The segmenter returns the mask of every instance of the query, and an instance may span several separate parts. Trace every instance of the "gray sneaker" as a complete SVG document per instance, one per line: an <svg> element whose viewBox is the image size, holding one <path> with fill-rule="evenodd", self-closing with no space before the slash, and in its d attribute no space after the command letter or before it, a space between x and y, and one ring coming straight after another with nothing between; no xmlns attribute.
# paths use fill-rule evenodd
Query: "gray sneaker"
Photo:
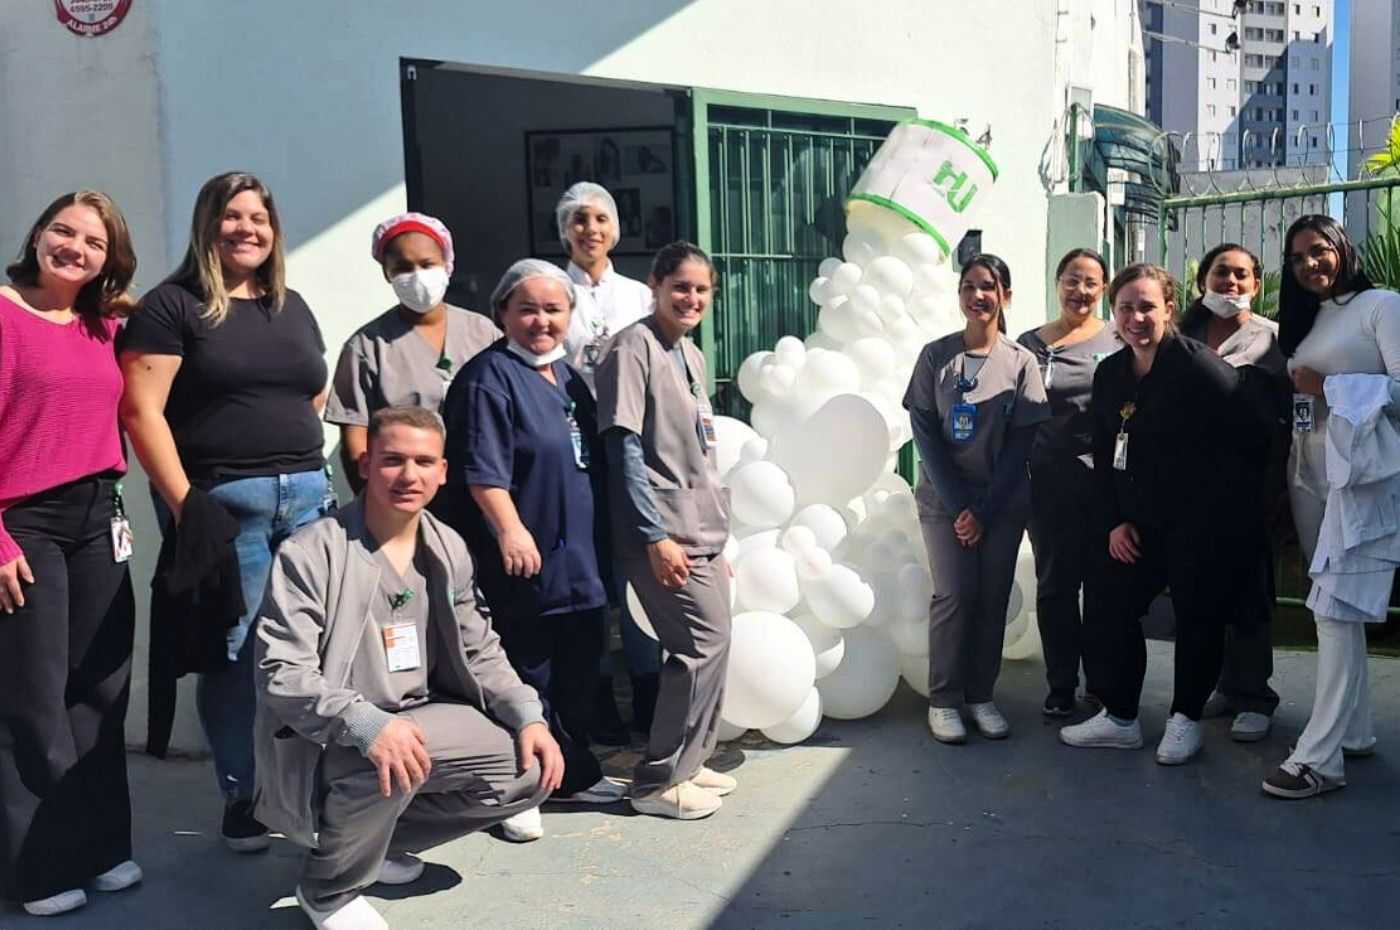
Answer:
<svg viewBox="0 0 1400 930"><path fill-rule="evenodd" d="M1231 738L1237 742L1254 742L1262 740L1269 734L1271 727L1271 716L1255 712L1241 712L1235 716L1230 729Z"/></svg>
<svg viewBox="0 0 1400 930"><path fill-rule="evenodd" d="M966 742L967 736L967 731L957 708L949 708L931 707L928 712L928 725L932 734L937 741L947 744L961 744Z"/></svg>

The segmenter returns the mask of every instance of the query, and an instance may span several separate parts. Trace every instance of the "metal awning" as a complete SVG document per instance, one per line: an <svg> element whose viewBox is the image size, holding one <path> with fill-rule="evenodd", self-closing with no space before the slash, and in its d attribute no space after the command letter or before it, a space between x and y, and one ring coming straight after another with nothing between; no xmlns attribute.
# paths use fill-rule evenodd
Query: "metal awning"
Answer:
<svg viewBox="0 0 1400 930"><path fill-rule="evenodd" d="M1089 150L1083 160L1083 189L1096 190L1117 201L1121 198L1123 210L1128 215L1154 220L1159 216L1161 199L1179 191L1179 155L1174 144L1158 125L1142 116L1119 108L1096 104L1092 111L1093 139L1085 143Z"/></svg>

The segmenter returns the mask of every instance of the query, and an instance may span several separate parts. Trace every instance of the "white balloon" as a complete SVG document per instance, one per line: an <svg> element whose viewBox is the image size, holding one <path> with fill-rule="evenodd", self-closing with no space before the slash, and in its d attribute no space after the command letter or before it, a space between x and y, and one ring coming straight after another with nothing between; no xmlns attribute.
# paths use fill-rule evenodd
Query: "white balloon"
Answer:
<svg viewBox="0 0 1400 930"><path fill-rule="evenodd" d="M914 691L926 699L929 695L930 662L928 656L917 656L901 654L899 658L900 676Z"/></svg>
<svg viewBox="0 0 1400 930"><path fill-rule="evenodd" d="M728 722L721 717L717 730L717 739L721 742L728 742L738 739L743 736L748 732L747 728L737 726Z"/></svg>
<svg viewBox="0 0 1400 930"><path fill-rule="evenodd" d="M731 567L738 557L740 550L740 545L739 541L734 535L730 535L725 542L722 554Z"/></svg>
<svg viewBox="0 0 1400 930"><path fill-rule="evenodd" d="M1006 622L1009 624L1021 617L1023 609L1025 605L1023 593L1018 582L1013 581L1008 602L1006 616Z"/></svg>
<svg viewBox="0 0 1400 930"><path fill-rule="evenodd" d="M818 276L826 278L830 278L837 268L842 264L842 259L835 257L829 257L821 262L818 268Z"/></svg>
<svg viewBox="0 0 1400 930"><path fill-rule="evenodd" d="M801 340L794 336L788 335L780 338L775 345L774 351L779 362L790 366L796 371L800 371L804 364L806 353L805 347Z"/></svg>
<svg viewBox="0 0 1400 930"><path fill-rule="evenodd" d="M896 353L887 340L880 338L864 338L855 341L846 346L843 351L855 364L860 373L862 389L868 389L873 384L888 376L896 361Z"/></svg>
<svg viewBox="0 0 1400 930"><path fill-rule="evenodd" d="M864 332L864 325L847 297L841 297L823 306L818 315L818 326L821 331L839 343L849 342L860 338Z"/></svg>
<svg viewBox="0 0 1400 930"><path fill-rule="evenodd" d="M739 537L738 550L735 559L731 561L731 568L740 559L749 554L764 549L770 549L776 547L782 531L778 529L767 529L748 533L749 534Z"/></svg>
<svg viewBox="0 0 1400 930"><path fill-rule="evenodd" d="M1023 598L1023 610L1028 612L1035 611L1038 586L1036 569L1033 554L1023 549L1018 558L1014 575L1016 582L1020 587Z"/></svg>
<svg viewBox="0 0 1400 930"><path fill-rule="evenodd" d="M766 458L769 442L755 432L750 438L746 439L740 449L737 464L760 461Z"/></svg>
<svg viewBox="0 0 1400 930"><path fill-rule="evenodd" d="M770 399L755 402L750 412L750 422L754 430L762 437L770 439L779 430L787 426L792 419L788 404L779 400Z"/></svg>
<svg viewBox="0 0 1400 930"><path fill-rule="evenodd" d="M853 290L848 295L851 306L863 313L876 313L880 305L881 299L881 292L869 284L862 283Z"/></svg>
<svg viewBox="0 0 1400 930"><path fill-rule="evenodd" d="M829 293L828 288L829 281L827 277L818 275L809 286L808 296L813 303L820 305L827 302Z"/></svg>
<svg viewBox="0 0 1400 930"><path fill-rule="evenodd" d="M898 614L901 618L918 619L927 624L927 614L933 592L932 579L927 569L918 564L908 564L900 569L898 576L899 593Z"/></svg>
<svg viewBox="0 0 1400 930"><path fill-rule="evenodd" d="M927 616L917 618L899 618L887 628L891 639L901 655L929 656L929 626Z"/></svg>
<svg viewBox="0 0 1400 930"><path fill-rule="evenodd" d="M883 255L870 262L866 269L864 279L883 292L902 299L910 293L914 283L914 273L904 261L891 255Z"/></svg>
<svg viewBox="0 0 1400 930"><path fill-rule="evenodd" d="M760 383L760 376L766 363L770 360L777 359L775 353L764 351L750 354L742 363L736 376L740 390L744 397L752 403L758 403L766 398Z"/></svg>
<svg viewBox="0 0 1400 930"><path fill-rule="evenodd" d="M1009 660L1020 661L1031 659L1040 656L1043 649L1042 642L1038 627L1037 614L1029 613L1025 615L1028 621L1025 630L1017 640L1003 647L1003 657Z"/></svg>
<svg viewBox="0 0 1400 930"><path fill-rule="evenodd" d="M716 468L722 481L729 470L741 461L742 451L746 443L754 439L761 439L755 431L748 424L734 418L722 415L714 417L714 425L717 443L715 450L715 458Z"/></svg>
<svg viewBox="0 0 1400 930"><path fill-rule="evenodd" d="M902 298L889 294L883 294L876 312L886 330L886 339L892 339L894 334L894 328L906 322L918 326L907 314L905 302Z"/></svg>
<svg viewBox="0 0 1400 930"><path fill-rule="evenodd" d="M781 614L791 610L801 599L794 557L789 553L779 548L765 548L742 555L734 567L734 586L736 590L736 606L742 611L764 611Z"/></svg>
<svg viewBox="0 0 1400 930"><path fill-rule="evenodd" d="M731 495L731 505L734 516L751 526L772 527L784 523L792 514L795 501L795 492L788 476L780 465L770 461L756 461L732 469L728 477Z"/></svg>
<svg viewBox="0 0 1400 930"><path fill-rule="evenodd" d="M790 392L798 377L798 368L780 361L770 361L764 364L758 375L758 381L760 388L760 402L764 399L782 399Z"/></svg>
<svg viewBox="0 0 1400 930"><path fill-rule="evenodd" d="M833 338L827 333L819 329L808 335L804 340L804 344L807 348L809 352L814 349L840 350L842 343Z"/></svg>
<svg viewBox="0 0 1400 930"><path fill-rule="evenodd" d="M847 261L863 267L876 258L884 247L882 242L876 237L854 233L848 233L843 242L842 252Z"/></svg>
<svg viewBox="0 0 1400 930"><path fill-rule="evenodd" d="M848 295L860 282L862 275L860 266L849 261L842 264L828 275L832 288L840 295Z"/></svg>
<svg viewBox="0 0 1400 930"><path fill-rule="evenodd" d="M737 614L732 621L729 658L726 674L724 704L721 717L736 726L755 728L771 727L792 717L803 704L815 680L815 660L808 638L797 625L779 614L753 611Z"/></svg>
<svg viewBox="0 0 1400 930"><path fill-rule="evenodd" d="M1019 614L1007 624L1004 631L1003 646L1007 647L1019 640L1024 635L1029 622L1029 614Z"/></svg>
<svg viewBox="0 0 1400 930"><path fill-rule="evenodd" d="M819 576L799 578L801 592L813 614L826 625L841 629L857 627L871 615L875 605L875 592L850 565L833 564L827 572Z"/></svg>
<svg viewBox="0 0 1400 930"><path fill-rule="evenodd" d="M818 546L817 537L813 530L805 526L794 524L784 531L780 539L780 547L794 556Z"/></svg>
<svg viewBox="0 0 1400 930"><path fill-rule="evenodd" d="M812 531L817 544L829 552L835 549L848 533L845 521L837 511L825 504L813 504L805 507L794 516L791 525L806 527Z"/></svg>
<svg viewBox="0 0 1400 930"><path fill-rule="evenodd" d="M822 623L810 613L799 613L790 618L807 636L815 656L815 678L819 680L828 675L839 665L844 655L844 638L841 632Z"/></svg>
<svg viewBox="0 0 1400 930"><path fill-rule="evenodd" d="M647 636L654 640L659 639L638 598L632 584L628 582L625 588L625 598L630 616L641 631Z"/></svg>
<svg viewBox="0 0 1400 930"><path fill-rule="evenodd" d="M874 402L863 395L841 394L828 401L805 422L790 423L772 437L768 457L790 477L799 505L847 501L859 495L875 481L883 470L891 431L885 415ZM738 502L734 500L735 514L739 513ZM736 479L743 468L732 473Z"/></svg>
<svg viewBox="0 0 1400 930"><path fill-rule="evenodd" d="M802 705L794 715L781 723L774 726L763 728L763 735L774 742L789 745L800 743L814 734L819 727L822 717L822 705L819 691L813 686Z"/></svg>
<svg viewBox="0 0 1400 930"><path fill-rule="evenodd" d="M822 698L824 715L837 719L858 719L871 715L886 705L896 689L899 681L898 653L890 639L880 630L857 628L845 633L845 655L835 670L817 683Z"/></svg>
<svg viewBox="0 0 1400 930"><path fill-rule="evenodd" d="M841 352L814 348L808 355L797 386L798 393L805 396L815 393L825 393L829 397L839 393L859 391L861 380L860 371L854 361Z"/></svg>

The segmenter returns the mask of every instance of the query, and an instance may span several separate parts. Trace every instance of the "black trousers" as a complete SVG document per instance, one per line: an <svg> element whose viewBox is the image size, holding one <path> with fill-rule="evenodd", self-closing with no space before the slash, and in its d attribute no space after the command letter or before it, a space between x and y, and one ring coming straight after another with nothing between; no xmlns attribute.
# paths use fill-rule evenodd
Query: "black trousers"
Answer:
<svg viewBox="0 0 1400 930"><path fill-rule="evenodd" d="M1092 550L1104 542L1095 522L1087 517L1094 511L1095 492L1092 471L1074 461L1054 466L1031 467L1031 508L1028 530L1034 556L1037 579L1036 608L1046 667L1047 682L1051 693L1074 694L1078 688L1081 653L1081 624L1080 591L1096 554Z"/></svg>
<svg viewBox="0 0 1400 930"><path fill-rule="evenodd" d="M1261 553L1260 565L1252 587L1242 595L1238 620L1227 627L1222 669L1217 688L1226 697L1230 713L1255 712L1271 717L1281 699L1269 684L1273 671L1271 624L1275 595L1272 552L1266 545Z"/></svg>
<svg viewBox="0 0 1400 930"><path fill-rule="evenodd" d="M1146 670L1146 646L1141 621L1153 599L1169 586L1176 620L1173 712L1199 721L1205 703L1221 674L1226 622L1233 616L1239 600L1226 563L1216 555L1231 548L1213 543L1208 531L1189 530L1184 526L1153 528L1139 526L1141 557L1130 566L1108 556L1106 539L1086 582L1083 638L1085 669L1094 690L1112 716L1128 720L1136 719Z"/></svg>
<svg viewBox="0 0 1400 930"><path fill-rule="evenodd" d="M588 736L592 725L594 698L598 681L605 607L573 613L541 616L496 616L495 624L508 658L523 682L534 688L542 698L545 718L564 755L565 776L555 795L568 796L593 785L602 778L602 769L589 747Z"/></svg>
<svg viewBox="0 0 1400 930"><path fill-rule="evenodd" d="M134 599L127 565L113 562L110 534L115 479L93 476L36 495L5 511L5 526L21 547L36 582L23 588L25 605L12 615L0 614L0 837L0 892L16 901L36 900L80 886L131 856L131 822L123 723L128 704L134 623Z"/></svg>

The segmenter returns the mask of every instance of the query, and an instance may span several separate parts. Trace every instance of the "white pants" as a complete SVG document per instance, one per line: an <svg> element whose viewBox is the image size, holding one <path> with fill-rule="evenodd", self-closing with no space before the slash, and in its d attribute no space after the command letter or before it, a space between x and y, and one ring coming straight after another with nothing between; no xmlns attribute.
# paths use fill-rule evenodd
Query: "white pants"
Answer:
<svg viewBox="0 0 1400 930"><path fill-rule="evenodd" d="M1287 763L1309 766L1314 772L1328 779L1341 781L1344 777L1343 746L1352 749L1368 749L1375 741L1369 694L1365 623L1344 622L1316 616L1318 651L1315 701L1310 718Z"/></svg>

